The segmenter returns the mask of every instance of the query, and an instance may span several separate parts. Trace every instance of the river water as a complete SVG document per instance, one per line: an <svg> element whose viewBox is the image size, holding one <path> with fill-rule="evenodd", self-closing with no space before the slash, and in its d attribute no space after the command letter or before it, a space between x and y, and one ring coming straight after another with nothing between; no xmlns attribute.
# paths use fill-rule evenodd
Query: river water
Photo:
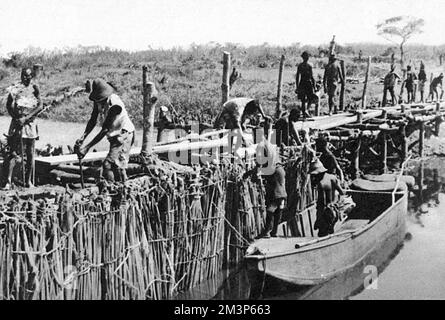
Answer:
<svg viewBox="0 0 445 320"><path fill-rule="evenodd" d="M445 299L445 158L436 158L424 161L413 161L409 164L407 174L415 176L418 187L411 195L409 202L409 209L406 219L406 234L404 242L397 247L390 243L386 244L377 252L372 253L352 269L321 285L309 287L289 287L282 283L266 285L260 294L253 291L246 269L242 265L234 270L225 270L217 277L177 297L181 299L302 299ZM367 269L374 265L376 269Z"/></svg>

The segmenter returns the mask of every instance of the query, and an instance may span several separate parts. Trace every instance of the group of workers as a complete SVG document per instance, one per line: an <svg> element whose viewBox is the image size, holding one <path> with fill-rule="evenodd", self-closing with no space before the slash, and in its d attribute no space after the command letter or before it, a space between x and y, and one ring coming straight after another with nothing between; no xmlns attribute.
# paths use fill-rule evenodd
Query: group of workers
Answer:
<svg viewBox="0 0 445 320"><path fill-rule="evenodd" d="M311 117L309 110L312 104L318 104L319 98L320 85L315 81L313 73L313 68L311 63L309 63L310 54L305 50L301 55L303 62L298 65L296 76L296 87L295 92L301 102L301 106L303 117ZM338 112L338 105L337 101L338 89L340 85L344 85L345 77L334 52L331 52L329 56L329 61L325 68L323 79L323 87L324 91L328 96L329 115L331 115Z"/></svg>
<svg viewBox="0 0 445 320"><path fill-rule="evenodd" d="M406 103L416 103L416 90L418 90L420 94L420 102L422 103L426 102L425 95L425 87L427 80L427 76L425 70L425 66L422 61L420 64L420 69L418 74L415 73L410 65L407 66L405 78L401 83L402 88L401 92L403 93L403 89L406 89L407 95ZM388 102L387 99L387 93L389 92L391 96L391 104L394 105L398 102L396 98L395 89L397 83L401 78L395 71L395 65L391 65L390 72L385 76L384 81L383 97L382 102L382 107L385 107ZM443 73L440 73L440 75L432 79L430 83L429 92L427 99L431 99L431 101L439 101L442 97L444 92L442 87ZM438 89L440 86L441 92L440 96ZM402 96L400 96L398 100L402 101Z"/></svg>
<svg viewBox="0 0 445 320"><path fill-rule="evenodd" d="M93 104L92 112L83 134L75 143L75 151L79 159L83 159L90 149L106 136L111 146L102 166L102 177L109 182L127 180L126 170L135 136L135 127L129 116L124 103L116 93L113 87L102 79L97 79L92 82L89 98ZM34 120L43 107L38 86L32 83L33 76L31 68L23 68L20 83L10 87L7 103L7 109L12 118L10 129L7 137L10 151L5 159L2 172L6 174L4 189L11 189L14 166L22 156L27 156L24 185L31 188L34 169L34 155L35 141L38 137L37 127ZM303 62L298 67L296 79L296 92L302 103L301 109L295 109L278 120L275 125L279 145L288 145L301 144L309 140L307 132L300 133L296 131L293 123L310 115L308 109L317 97L315 93L318 89L314 80L308 52L302 52ZM276 147L265 139L261 144L265 150L265 157L272 159L272 170L265 174L267 211L266 228L262 236L275 236L287 196L285 185L285 173ZM224 128L239 131L245 144L250 144L246 134L246 126L260 117L268 124L272 124L272 118L266 115L258 99L246 98L235 98L224 103L221 110L214 123L215 128ZM336 172L343 181L343 174L335 158L326 145L322 144L319 149L321 156L311 166L311 173L319 190L318 211L323 212L334 199L335 191L343 192L337 179ZM344 79L335 56L331 55L325 70L323 86L329 97L329 111L337 112L336 101L337 87ZM161 106L159 123L168 129L172 122L169 116L168 108ZM84 142L93 130L97 123L101 124L101 131L87 143ZM319 235L329 234L329 228L319 223L320 228Z"/></svg>

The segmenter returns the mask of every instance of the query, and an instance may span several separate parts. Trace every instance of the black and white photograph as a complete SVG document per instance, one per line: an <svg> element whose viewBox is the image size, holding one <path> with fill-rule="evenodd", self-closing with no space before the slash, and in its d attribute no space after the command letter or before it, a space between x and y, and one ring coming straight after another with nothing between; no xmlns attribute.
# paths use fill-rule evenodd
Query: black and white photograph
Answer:
<svg viewBox="0 0 445 320"><path fill-rule="evenodd" d="M143 300L150 303L163 300L166 318L253 316L260 318L279 313L275 300L445 300L445 101L443 83L445 68L444 0L69 0L0 0L0 300Z"/></svg>

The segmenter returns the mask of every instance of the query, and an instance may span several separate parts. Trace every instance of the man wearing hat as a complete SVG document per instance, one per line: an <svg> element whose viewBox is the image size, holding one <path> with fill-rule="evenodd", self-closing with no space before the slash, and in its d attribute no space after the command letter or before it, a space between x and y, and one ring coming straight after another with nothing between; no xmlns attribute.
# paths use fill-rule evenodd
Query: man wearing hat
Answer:
<svg viewBox="0 0 445 320"><path fill-rule="evenodd" d="M336 197L335 192L338 191L340 195L344 195L345 193L341 187L335 175L327 173L327 169L323 165L319 159L311 163L310 172L314 184L317 188L318 193L317 204L317 218L313 228L320 230L318 232L318 236L321 237L334 233L334 226L336 221L335 216L331 209L329 207L330 204L336 201Z"/></svg>
<svg viewBox="0 0 445 320"><path fill-rule="evenodd" d="M86 155L90 149L106 136L110 143L110 147L109 152L103 163L103 177L110 182L114 182L116 173L122 182L127 179L126 170L128 164L131 147L134 142L134 135L135 127L130 119L124 104L117 94L115 94L113 88L106 82L102 79L95 79L92 84L92 91L88 99L94 102L92 114L84 132L80 139L76 141L76 145L80 146L77 151L77 153L80 159ZM83 146L84 141L94 128L98 120L102 125L102 129L87 145Z"/></svg>
<svg viewBox="0 0 445 320"><path fill-rule="evenodd" d="M395 65L391 65L391 69L389 73L385 76L384 81L384 90L382 103L382 107L386 107L385 106L387 102L387 92L389 91L392 101L392 105L395 105L397 100L396 101L395 90L395 86L398 78L400 80L400 76L396 73L395 72Z"/></svg>
<svg viewBox="0 0 445 320"><path fill-rule="evenodd" d="M301 101L301 105L302 111L304 117L311 117L306 108L306 102L308 110L311 104L316 102L315 88L315 81L313 75L312 65L308 62L310 55L307 51L304 51L301 56L303 58L303 62L298 65L296 76L296 88L295 92L298 96Z"/></svg>
<svg viewBox="0 0 445 320"><path fill-rule="evenodd" d="M5 191L12 188L12 177L15 166L19 160L24 161L23 157L26 155L26 163L24 175L25 180L23 183L25 187L32 187L32 174L34 171L35 141L38 137L38 131L37 126L34 120L37 114L43 110L39 87L32 83L33 74L31 69L24 67L21 72L21 82L14 85L8 88L8 95L6 105L6 109L12 118L8 132L7 140L8 142L9 152L5 158L2 171L7 175L4 187Z"/></svg>
<svg viewBox="0 0 445 320"><path fill-rule="evenodd" d="M342 83L343 81L343 75L340 66L337 61L335 54L331 54L329 58L329 63L326 65L323 80L323 84L324 90L328 95L329 115L332 115L332 108L334 111L334 113L337 113L337 101L336 103L337 87L339 82Z"/></svg>

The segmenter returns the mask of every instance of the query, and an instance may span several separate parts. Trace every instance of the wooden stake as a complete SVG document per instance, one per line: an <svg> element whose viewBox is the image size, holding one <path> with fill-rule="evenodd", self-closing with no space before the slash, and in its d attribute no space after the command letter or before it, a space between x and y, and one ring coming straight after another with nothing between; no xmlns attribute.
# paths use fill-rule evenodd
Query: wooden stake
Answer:
<svg viewBox="0 0 445 320"><path fill-rule="evenodd" d="M357 119L357 123L360 124L363 122L363 114L362 110L358 110L356 111Z"/></svg>
<svg viewBox="0 0 445 320"><path fill-rule="evenodd" d="M381 158L382 166L381 170L383 174L387 172L387 158L388 154L387 143L387 133L384 131L381 132L382 136L382 149Z"/></svg>
<svg viewBox="0 0 445 320"><path fill-rule="evenodd" d="M153 82L148 82L148 71L147 66L143 66L143 85L142 89L143 93L143 135L142 148L141 152L143 156L151 155L153 150L154 140L154 123L155 107L157 100L158 93Z"/></svg>
<svg viewBox="0 0 445 320"><path fill-rule="evenodd" d="M228 52L223 52L223 73L221 89L222 87L222 104L229 100L229 95L230 87L229 80L230 60L230 53Z"/></svg>
<svg viewBox="0 0 445 320"><path fill-rule="evenodd" d="M346 78L345 65L344 60L340 60L340 65L343 78L341 85L340 95L339 106L340 111L344 111L344 102L345 92Z"/></svg>
<svg viewBox="0 0 445 320"><path fill-rule="evenodd" d="M400 132L402 137L401 150L402 159L401 160L401 164L400 164L401 166L406 159L407 159L408 151L408 146L406 132L406 125L402 125L400 128Z"/></svg>
<svg viewBox="0 0 445 320"><path fill-rule="evenodd" d="M422 120L420 123L419 121L420 126L419 131L419 157L423 157L424 142L425 134L424 135L425 124Z"/></svg>
<svg viewBox="0 0 445 320"><path fill-rule="evenodd" d="M276 119L280 118L282 103L282 81L284 65L285 57L283 54L281 57L279 69L278 83L277 94L276 114Z"/></svg>
<svg viewBox="0 0 445 320"><path fill-rule="evenodd" d="M359 178L360 170L360 151L362 140L361 136L359 136L357 141L357 145L354 151L353 157L354 169L354 179Z"/></svg>
<svg viewBox="0 0 445 320"><path fill-rule="evenodd" d="M362 97L362 103L361 107L362 109L366 109L366 94L368 81L369 77L371 61L371 56L368 57L367 69L366 73L365 80Z"/></svg>
<svg viewBox="0 0 445 320"><path fill-rule="evenodd" d="M438 137L440 133L441 117L440 107L440 103L438 102L436 105L436 112L435 129L435 135Z"/></svg>

